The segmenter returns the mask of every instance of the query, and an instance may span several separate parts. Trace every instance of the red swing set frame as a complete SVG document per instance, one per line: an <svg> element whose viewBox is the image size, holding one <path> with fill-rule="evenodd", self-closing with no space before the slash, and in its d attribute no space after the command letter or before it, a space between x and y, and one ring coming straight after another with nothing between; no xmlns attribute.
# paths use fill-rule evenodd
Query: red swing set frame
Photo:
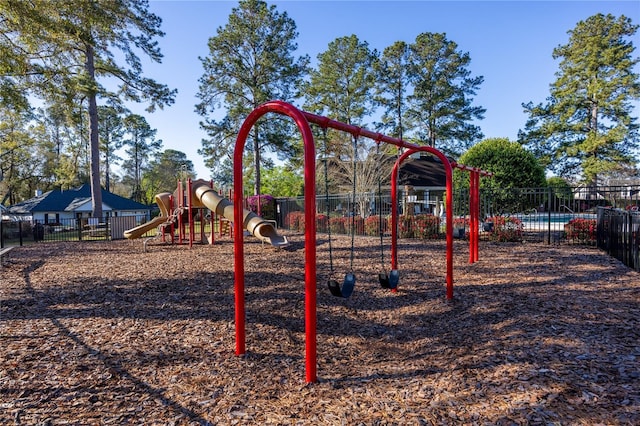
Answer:
<svg viewBox="0 0 640 426"><path fill-rule="evenodd" d="M470 216L471 220L470 243L470 264L477 260L478 248L479 178L480 174L491 175L477 168L460 165L450 161L443 153L434 148L421 146L355 126L303 111L286 102L275 100L264 103L253 110L244 121L237 136L233 159L234 197L234 205L243 206L243 180L242 167L245 144L250 131L259 118L270 112L286 115L293 119L302 135L304 152L303 160L304 180L305 240L305 336L306 383L317 382L316 313L316 192L315 172L316 166L314 138L309 123L314 123L323 128L331 128L349 133L354 136L362 136L374 140L377 144L383 142L407 149L398 159L395 164L392 182L392 198L397 192L397 170L401 162L411 153L425 151L437 156L442 162L445 169L446 179L446 198L445 203L446 225L446 300L453 300L453 199L452 168L459 168L470 172ZM243 238L234 238L234 247L236 355L246 354L244 246ZM392 268L397 270L397 216L397 197L392 202ZM236 208L234 212L234 235L243 235L242 209Z"/></svg>

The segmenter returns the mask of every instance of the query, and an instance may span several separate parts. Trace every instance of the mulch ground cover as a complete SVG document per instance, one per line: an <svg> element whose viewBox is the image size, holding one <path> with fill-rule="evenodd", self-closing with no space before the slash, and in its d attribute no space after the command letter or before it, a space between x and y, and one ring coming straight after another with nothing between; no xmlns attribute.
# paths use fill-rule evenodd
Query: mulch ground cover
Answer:
<svg viewBox="0 0 640 426"><path fill-rule="evenodd" d="M317 339L318 383L305 384L304 236L291 233L291 247L279 251L248 238L245 246L247 355L235 356L233 269L233 244L225 238L214 245L174 246L152 242L144 253L142 240L127 241L35 244L14 249L3 261L0 277L0 424L33 425L246 425L640 425L640 275L593 247L481 242L479 262L469 265L467 242L455 241L454 302L445 301L445 242L401 240L399 292L393 293L379 287L380 249L377 238L356 237L354 254L355 292L350 299L332 297L325 285L330 274L328 240L318 235ZM350 269L350 238L333 237L334 276L339 282Z"/></svg>

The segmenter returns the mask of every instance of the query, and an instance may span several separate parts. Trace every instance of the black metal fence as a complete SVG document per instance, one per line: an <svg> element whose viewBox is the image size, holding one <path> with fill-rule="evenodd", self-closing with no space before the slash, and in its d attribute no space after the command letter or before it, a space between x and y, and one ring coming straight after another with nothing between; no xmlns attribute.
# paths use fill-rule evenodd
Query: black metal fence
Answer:
<svg viewBox="0 0 640 426"><path fill-rule="evenodd" d="M629 210L606 208L599 207L597 215L597 246L636 271L640 271L640 212L629 209Z"/></svg>
<svg viewBox="0 0 640 426"><path fill-rule="evenodd" d="M483 190L480 195L481 224L480 237L500 241L531 241L553 243L597 245L615 256L630 260L632 268L637 266L638 239L638 222L636 210L640 209L640 185L620 186L547 188L519 188ZM317 232L349 233L353 232L357 235L379 235L381 231L388 235L391 207L389 190L379 196L376 192L358 194L354 197L350 194L318 196L316 202ZM109 217L101 221L93 219L79 219L62 220L58 223L39 224L28 221L1 221L1 247L40 241L63 241L108 240L122 238L123 231L144 223L148 219L143 216ZM414 191L399 197L399 237L404 238L444 238L445 223L444 191ZM279 227L300 231L304 229L304 198L276 198L276 219ZM457 191L454 195L454 236L465 237L469 232L469 191ZM611 234L615 229L630 229Z"/></svg>
<svg viewBox="0 0 640 426"><path fill-rule="evenodd" d="M626 210L640 206L640 185L629 185L627 186L593 186L533 188L517 188L485 190L481 192L481 218L485 220L496 217L509 218L513 224L521 229L523 240L551 243L585 244L596 245L597 209L604 206ZM456 193L455 210L456 214L464 215L468 208L468 193Z"/></svg>
<svg viewBox="0 0 640 426"><path fill-rule="evenodd" d="M72 219L61 219L57 222L43 224L38 221L26 220L4 220L0 222L0 247L20 245L36 242L65 241L96 241L118 239L122 239L124 230L131 228L145 222L148 218L144 215L137 216L107 217L102 220L96 220L92 218Z"/></svg>
<svg viewBox="0 0 640 426"><path fill-rule="evenodd" d="M640 185L632 186L573 187L555 188L517 188L486 190L481 191L481 238L492 239L499 241L522 240L552 244L582 244L595 245L597 238L597 207L604 206L628 210L640 207ZM379 198L375 192L356 194L355 198L349 194L325 196L320 194L316 199L317 228L321 232L329 225L331 232L352 232L350 217L355 215L354 228L355 235L379 235L380 226L388 226L388 217L391 211L390 196L388 191ZM399 197L399 233L400 237L443 238L445 228L444 191L415 191ZM277 199L277 218L279 226L287 229L304 230L304 198ZM463 237L469 233L469 191L459 191L454 194L454 235ZM381 222L378 215L384 216Z"/></svg>

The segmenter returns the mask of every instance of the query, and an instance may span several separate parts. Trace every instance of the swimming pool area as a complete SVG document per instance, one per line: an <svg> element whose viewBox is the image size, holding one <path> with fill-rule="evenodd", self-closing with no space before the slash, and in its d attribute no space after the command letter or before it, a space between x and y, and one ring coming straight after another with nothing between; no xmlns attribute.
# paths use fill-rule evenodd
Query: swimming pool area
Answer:
<svg viewBox="0 0 640 426"><path fill-rule="evenodd" d="M510 216L521 220L525 231L541 231L550 229L553 230L563 230L565 225L572 219L588 219L593 220L597 219L597 215L592 213L534 213L530 214L515 214Z"/></svg>

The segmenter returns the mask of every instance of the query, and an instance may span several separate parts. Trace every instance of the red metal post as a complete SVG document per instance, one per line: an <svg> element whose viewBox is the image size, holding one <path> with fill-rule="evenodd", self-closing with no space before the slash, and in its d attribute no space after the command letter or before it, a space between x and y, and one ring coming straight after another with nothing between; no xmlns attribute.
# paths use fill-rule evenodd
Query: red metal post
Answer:
<svg viewBox="0 0 640 426"><path fill-rule="evenodd" d="M469 174L469 228L469 263L472 264L474 263L474 249L473 251L475 234L474 233L474 228L475 214L474 216L475 208L475 172L471 171Z"/></svg>
<svg viewBox="0 0 640 426"><path fill-rule="evenodd" d="M171 236L171 243L174 244L175 242L175 225L173 220L172 219L170 224ZM169 198L170 203L169 204L169 212L173 212L175 202L174 197L172 194Z"/></svg>
<svg viewBox="0 0 640 426"><path fill-rule="evenodd" d="M470 172L469 179L470 184L469 195L470 236L469 247L469 262L473 263L479 259L479 228L480 224L479 220L480 206L480 198L479 194L480 184L480 176L486 176L490 177L494 174L477 168L455 163L452 163L452 167Z"/></svg>
<svg viewBox="0 0 640 426"><path fill-rule="evenodd" d="M305 318L306 340L306 382L317 382L316 313L316 222L315 215L316 211L315 176L315 150L313 136L307 120L301 111L289 104L281 101L270 101L254 109L245 120L239 132L234 152L234 236L234 259L236 310L236 354L241 355L245 353L245 312L244 289L244 256L242 219L243 191L242 160L245 142L252 127L259 118L269 112L274 112L289 116L295 121L302 135L304 150L305 220Z"/></svg>
<svg viewBox="0 0 640 426"><path fill-rule="evenodd" d="M187 182L187 203L186 210L188 215L189 231L189 247L192 248L195 235L195 226L193 217L194 217L193 211L194 211L192 199L192 179L188 177Z"/></svg>
<svg viewBox="0 0 640 426"><path fill-rule="evenodd" d="M184 191L182 181L178 180L176 209L181 210L184 208ZM181 213L177 215L178 229L179 239L178 244L182 245L185 235L183 216Z"/></svg>

